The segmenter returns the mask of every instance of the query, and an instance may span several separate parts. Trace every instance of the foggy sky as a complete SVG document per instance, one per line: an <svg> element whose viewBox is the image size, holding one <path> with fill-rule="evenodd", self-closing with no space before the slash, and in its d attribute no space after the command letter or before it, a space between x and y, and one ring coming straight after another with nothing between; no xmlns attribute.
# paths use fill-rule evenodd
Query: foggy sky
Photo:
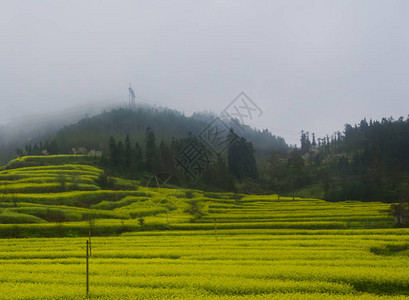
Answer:
<svg viewBox="0 0 409 300"><path fill-rule="evenodd" d="M208 110L219 113L243 90L264 111L262 116L247 123L258 128L268 128L275 134L282 136L291 144L297 143L302 129L322 135L343 129L345 123L356 123L365 117L375 119L392 116L396 118L409 115L409 1L232 1L31 1L1 0L0 8L0 124L6 124L22 117L58 111L89 103L126 102L128 98L128 83L132 82L139 102L176 108L190 114L195 111Z"/></svg>

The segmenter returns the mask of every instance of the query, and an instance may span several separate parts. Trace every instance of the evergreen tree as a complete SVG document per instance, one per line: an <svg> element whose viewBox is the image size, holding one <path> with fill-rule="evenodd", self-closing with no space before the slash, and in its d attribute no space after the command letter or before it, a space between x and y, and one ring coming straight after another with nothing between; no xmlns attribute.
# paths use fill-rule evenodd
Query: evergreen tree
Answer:
<svg viewBox="0 0 409 300"><path fill-rule="evenodd" d="M109 159L111 167L114 167L118 166L118 158L117 145L115 140L113 136L112 135L109 141Z"/></svg>
<svg viewBox="0 0 409 300"><path fill-rule="evenodd" d="M254 155L254 149L251 142L247 142L244 138L239 138L230 145L228 149L228 167L231 173L239 179L249 178L256 179L258 176L256 161Z"/></svg>
<svg viewBox="0 0 409 300"><path fill-rule="evenodd" d="M116 168L121 170L125 170L127 169L125 153L124 145L122 141L120 140L117 145L117 155L118 159L117 163Z"/></svg>
<svg viewBox="0 0 409 300"><path fill-rule="evenodd" d="M225 161L219 156L216 161L212 162L209 169L202 174L204 175L198 179L199 183L198 187L205 190L209 189L215 191L234 191L235 187L234 178L229 169L226 165Z"/></svg>
<svg viewBox="0 0 409 300"><path fill-rule="evenodd" d="M269 184L273 187L278 197L278 200L280 200L280 193L285 186L288 185L288 170L286 153L281 152L277 151L272 153L266 163L267 167L265 171L266 180L268 180Z"/></svg>
<svg viewBox="0 0 409 300"><path fill-rule="evenodd" d="M135 145L134 158L136 171L140 171L139 172L144 170L144 164L143 159L142 150L138 142L137 141Z"/></svg>
<svg viewBox="0 0 409 300"><path fill-rule="evenodd" d="M125 158L125 165L126 169L130 170L131 169L134 162L133 161L132 149L131 147L129 135L128 133L125 140L125 154L124 152Z"/></svg>
<svg viewBox="0 0 409 300"><path fill-rule="evenodd" d="M309 139L309 132L307 132L301 131L301 140L300 138L301 144L301 150L302 154L309 153L311 150L311 143Z"/></svg>
<svg viewBox="0 0 409 300"><path fill-rule="evenodd" d="M313 149L315 149L317 145L315 137L315 133L312 133L312 141L311 145Z"/></svg>
<svg viewBox="0 0 409 300"><path fill-rule="evenodd" d="M166 172L173 173L175 165L174 162L174 156L170 147L162 140L159 146L159 152L160 170Z"/></svg>
<svg viewBox="0 0 409 300"><path fill-rule="evenodd" d="M41 151L37 144L38 143L35 143L32 150L32 155L40 155L41 153Z"/></svg>
<svg viewBox="0 0 409 300"><path fill-rule="evenodd" d="M153 132L150 127L147 127L145 134L146 151L145 160L146 170L150 172L154 172L158 170L156 168L158 164L157 157L157 151L155 141L155 136Z"/></svg>

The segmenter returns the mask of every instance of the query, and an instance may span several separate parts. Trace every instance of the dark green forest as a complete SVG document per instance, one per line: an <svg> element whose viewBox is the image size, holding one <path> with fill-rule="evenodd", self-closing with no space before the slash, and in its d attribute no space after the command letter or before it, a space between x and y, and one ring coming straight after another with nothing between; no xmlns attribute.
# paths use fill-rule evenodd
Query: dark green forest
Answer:
<svg viewBox="0 0 409 300"><path fill-rule="evenodd" d="M344 133L338 132L331 135L316 139L315 135L302 131L300 140L301 144L300 148L284 152L274 152L266 161L263 169L264 177L269 183L275 187L276 192L282 190L287 192L291 190L298 194L318 197L331 201L351 200L393 202L408 202L409 188L409 119L400 118L396 120L383 118L382 121L363 120L353 126L349 124L345 125Z"/></svg>
<svg viewBox="0 0 409 300"><path fill-rule="evenodd" d="M211 114L195 114L189 117L177 111L163 108L141 107L134 111L126 109L117 109L92 117L86 117L77 123L62 128L52 139L36 141L16 150L19 156L28 155L80 153L99 156L100 165L109 176L122 176L143 181L155 174L169 178L169 183L206 190L239 192L244 193L273 193L285 195L323 198L330 201L352 200L392 202L407 202L409 182L409 119L400 118L396 120L390 118L379 121L363 120L354 125L346 124L343 132L339 132L319 138L313 133L301 131L300 147L287 146L283 138L275 136L267 130L262 131L249 128L242 132L236 132L230 128L230 134L236 137L222 153L212 153L199 137L204 128L214 120L215 116ZM185 169L179 157L187 157L185 151L195 149L200 148L199 161L193 166L194 172ZM228 127L233 127L229 121L223 120Z"/></svg>
<svg viewBox="0 0 409 300"><path fill-rule="evenodd" d="M189 117L177 111L163 108L140 107L136 110L117 109L92 117L85 118L75 124L69 125L58 131L54 138L46 140L40 139L15 150L18 156L28 155L67 154L71 153L96 155L101 157L99 167L103 167L108 175L125 177L133 179L145 180L153 175L164 176L172 174L173 184L215 191L233 191L241 188L242 182L251 182L258 178L257 166L255 155L266 157L273 151L286 151L288 147L283 138L274 136L267 130L257 130L247 127L240 133L240 137L220 154L214 154L198 137L203 130L215 120L216 116L208 113L196 113ZM206 153L208 165L192 178L176 161L178 156L192 140ZM243 184L247 191L260 190L256 184ZM228 120L224 120L228 131L230 125ZM237 149L233 152L240 155L229 155L232 149Z"/></svg>

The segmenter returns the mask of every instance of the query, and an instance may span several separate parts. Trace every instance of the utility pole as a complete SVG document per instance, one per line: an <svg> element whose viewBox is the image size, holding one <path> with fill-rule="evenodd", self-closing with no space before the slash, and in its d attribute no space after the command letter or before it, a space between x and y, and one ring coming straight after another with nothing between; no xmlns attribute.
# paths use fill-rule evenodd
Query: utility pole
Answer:
<svg viewBox="0 0 409 300"><path fill-rule="evenodd" d="M91 230L89 230L89 256L92 256L91 247Z"/></svg>
<svg viewBox="0 0 409 300"><path fill-rule="evenodd" d="M89 292L89 242L87 239L86 244L86 294L88 298Z"/></svg>

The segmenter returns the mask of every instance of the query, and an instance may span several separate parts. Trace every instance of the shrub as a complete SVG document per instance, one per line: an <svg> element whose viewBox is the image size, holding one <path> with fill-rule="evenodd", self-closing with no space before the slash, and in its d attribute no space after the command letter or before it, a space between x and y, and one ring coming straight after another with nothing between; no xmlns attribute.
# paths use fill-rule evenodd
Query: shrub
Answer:
<svg viewBox="0 0 409 300"><path fill-rule="evenodd" d="M61 192L65 192L66 190L67 177L65 173L62 172L57 175L57 182L60 184Z"/></svg>
<svg viewBox="0 0 409 300"><path fill-rule="evenodd" d="M100 187L101 189L106 190L112 189L115 185L115 179L111 177L107 176L108 175L104 172L100 173L100 174L96 180L96 182Z"/></svg>
<svg viewBox="0 0 409 300"><path fill-rule="evenodd" d="M200 219L204 214L204 206L202 202L196 199L188 201L187 202L187 207L184 211L184 212L189 214L193 216L193 217L191 220L193 223Z"/></svg>
<svg viewBox="0 0 409 300"><path fill-rule="evenodd" d="M194 193L193 192L189 190L190 191L186 191L185 193L185 197L188 199L190 199L194 198Z"/></svg>

